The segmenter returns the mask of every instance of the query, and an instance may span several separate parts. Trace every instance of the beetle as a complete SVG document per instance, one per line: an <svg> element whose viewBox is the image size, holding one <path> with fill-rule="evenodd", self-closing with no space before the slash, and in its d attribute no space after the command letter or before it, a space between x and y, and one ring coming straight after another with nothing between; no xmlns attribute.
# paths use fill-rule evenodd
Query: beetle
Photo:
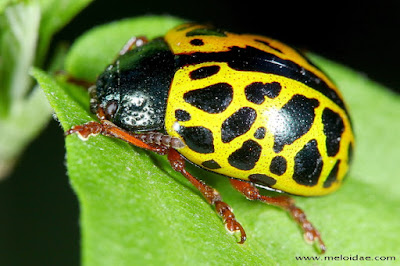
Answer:
<svg viewBox="0 0 400 266"><path fill-rule="evenodd" d="M123 140L133 145L162 155L166 155L173 169L179 172L195 186L221 217L228 231L240 233L240 244L246 241L246 232L235 217L230 206L224 202L218 192L188 172L185 166L187 161L207 170L230 178L231 185L249 199L259 201L285 209L301 227L306 241L310 243L317 243L322 253L327 249L318 230L310 223L305 214L288 195L272 196L261 195L259 188L295 195L310 196L325 195L339 188L349 167L354 147L354 137L349 114L340 92L333 82L307 58L297 50L276 40L267 37L249 34L236 34L206 25L187 23L171 29L165 36L148 41L145 37L134 37L124 46L116 60L108 66L89 90L91 111L96 114L100 122L92 121L82 125L77 125L66 131L65 135L76 133L84 141L90 136L100 134Z"/></svg>

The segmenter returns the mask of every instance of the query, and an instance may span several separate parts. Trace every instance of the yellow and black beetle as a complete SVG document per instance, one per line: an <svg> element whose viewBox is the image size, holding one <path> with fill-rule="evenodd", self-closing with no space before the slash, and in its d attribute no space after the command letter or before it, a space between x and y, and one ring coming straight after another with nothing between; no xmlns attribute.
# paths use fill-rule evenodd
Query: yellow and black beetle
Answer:
<svg viewBox="0 0 400 266"><path fill-rule="evenodd" d="M340 92L329 78L298 51L278 41L263 36L231 33L208 26L189 23L173 28L163 37L148 41L145 37L132 38L122 50L115 62L107 67L90 90L92 111L97 114L100 122L92 122L72 127L65 135L76 133L84 140L91 135L101 134L121 139L134 145L167 156L173 168L183 174L204 196L216 209L230 232L240 231L242 244L246 239L245 232L228 205L223 202L219 193L186 171L185 160L189 161L203 168L231 178L232 185L249 199L262 201L286 209L301 227L308 242L318 242L321 252L326 250L319 233L307 219L303 211L296 206L289 196L272 197L261 195L256 187L303 196L323 195L333 192L340 186L349 166L352 155L354 140L349 114Z"/></svg>

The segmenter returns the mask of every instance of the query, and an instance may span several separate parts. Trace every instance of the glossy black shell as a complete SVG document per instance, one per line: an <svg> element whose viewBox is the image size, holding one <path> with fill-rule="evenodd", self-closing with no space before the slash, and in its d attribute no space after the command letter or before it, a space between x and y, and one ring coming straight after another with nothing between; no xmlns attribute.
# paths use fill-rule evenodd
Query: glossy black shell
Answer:
<svg viewBox="0 0 400 266"><path fill-rule="evenodd" d="M118 126L127 130L136 132L145 131L163 131L164 119L168 93L171 81L175 72L174 63L174 56L163 39L156 39L146 44L136 48L118 57L114 63L108 66L104 72L99 77L96 84L94 99L91 110L95 111L101 106L106 112L107 118ZM106 111L112 109L112 113Z"/></svg>

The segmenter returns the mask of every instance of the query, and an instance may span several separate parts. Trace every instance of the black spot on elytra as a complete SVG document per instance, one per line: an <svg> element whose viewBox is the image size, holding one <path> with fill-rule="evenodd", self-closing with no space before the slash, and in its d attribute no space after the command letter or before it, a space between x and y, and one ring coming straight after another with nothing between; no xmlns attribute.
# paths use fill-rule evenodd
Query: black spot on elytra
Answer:
<svg viewBox="0 0 400 266"><path fill-rule="evenodd" d="M205 161L202 163L202 167L203 166L210 169L218 169L222 167L216 162L216 161L212 159L212 160Z"/></svg>
<svg viewBox="0 0 400 266"><path fill-rule="evenodd" d="M323 130L326 137L326 144L327 152L328 156L332 157L336 155L339 151L340 147L341 136L344 131L344 124L341 116L337 113L328 108L324 108L322 116L322 122L324 126Z"/></svg>
<svg viewBox="0 0 400 266"><path fill-rule="evenodd" d="M175 111L175 118L179 121L189 121L191 119L191 115L186 111L184 110L178 109L176 110Z"/></svg>
<svg viewBox="0 0 400 266"><path fill-rule="evenodd" d="M276 51L280 53L283 53L281 50L275 47L271 46L269 42L263 40L255 39L255 41L263 44Z"/></svg>
<svg viewBox="0 0 400 266"><path fill-rule="evenodd" d="M192 39L190 42L191 45L196 46L203 46L204 44L203 40L199 39Z"/></svg>
<svg viewBox="0 0 400 266"><path fill-rule="evenodd" d="M348 149L348 164L350 165L352 163L353 157L353 145L350 141Z"/></svg>
<svg viewBox="0 0 400 266"><path fill-rule="evenodd" d="M212 65L214 66L207 66L199 68L190 72L190 78L194 80L207 78L218 73L220 69L220 66L216 65Z"/></svg>
<svg viewBox="0 0 400 266"><path fill-rule="evenodd" d="M261 154L262 147L256 142L252 140L248 140L243 143L242 147L233 152L228 158L228 161L230 165L238 169L245 170L250 170L254 168L257 161L258 161Z"/></svg>
<svg viewBox="0 0 400 266"><path fill-rule="evenodd" d="M194 127L188 127L180 126L178 133L184 140L184 141L189 148L196 152L201 153L213 153L214 151L213 136L212 132L208 129L207 128L198 126Z"/></svg>
<svg viewBox="0 0 400 266"><path fill-rule="evenodd" d="M270 125L271 128L277 128L277 131L273 132L274 134L274 151L277 153L281 152L284 146L291 144L309 131L313 123L315 117L315 113L314 109L319 106L319 101L315 99L310 99L302 95L294 95L278 112L277 117L274 121L274 123L283 123L283 126L278 126Z"/></svg>
<svg viewBox="0 0 400 266"><path fill-rule="evenodd" d="M254 134L254 137L257 139L263 139L265 137L266 133L266 129L264 127L261 127L257 128L257 129Z"/></svg>
<svg viewBox="0 0 400 266"><path fill-rule="evenodd" d="M223 142L226 143L231 141L237 137L246 133L251 127L255 121L257 115L256 111L252 108L248 107L243 107L234 113L229 117L222 123L221 132L221 137Z"/></svg>
<svg viewBox="0 0 400 266"><path fill-rule="evenodd" d="M204 28L198 28L190 31L186 33L187 38L188 37L195 36L211 36L226 37L226 35L224 31L223 30L211 27L206 27Z"/></svg>
<svg viewBox="0 0 400 266"><path fill-rule="evenodd" d="M180 25L175 28L176 31L182 31L187 29L197 24L193 23L186 23L181 25Z"/></svg>
<svg viewBox="0 0 400 266"><path fill-rule="evenodd" d="M186 102L204 111L212 114L219 113L223 112L229 105L232 101L233 95L233 90L232 86L227 83L217 83L204 88L193 90L185 93L183 97Z"/></svg>
<svg viewBox="0 0 400 266"><path fill-rule="evenodd" d="M251 174L253 175L249 175L249 177L248 177L250 181L256 184L263 185L269 187L270 187L276 184L277 180L273 178L263 174Z"/></svg>
<svg viewBox="0 0 400 266"><path fill-rule="evenodd" d="M314 138L306 144L296 155L294 159L295 161L293 178L298 184L308 186L313 186L317 184L322 170L323 164L322 158L317 146L317 142Z"/></svg>
<svg viewBox="0 0 400 266"><path fill-rule="evenodd" d="M270 172L279 176L285 173L287 168L287 162L285 158L281 156L276 156L271 160L270 167Z"/></svg>
<svg viewBox="0 0 400 266"><path fill-rule="evenodd" d="M337 176L339 168L340 162L340 160L338 160L330 172L327 178L324 182L323 187L325 188L329 188L336 180L337 182Z"/></svg>
<svg viewBox="0 0 400 266"><path fill-rule="evenodd" d="M276 98L279 94L281 90L281 86L279 82L265 83L259 82L255 82L250 84L245 88L245 93L247 100L253 103L258 104L262 104L265 100L265 96L271 99Z"/></svg>

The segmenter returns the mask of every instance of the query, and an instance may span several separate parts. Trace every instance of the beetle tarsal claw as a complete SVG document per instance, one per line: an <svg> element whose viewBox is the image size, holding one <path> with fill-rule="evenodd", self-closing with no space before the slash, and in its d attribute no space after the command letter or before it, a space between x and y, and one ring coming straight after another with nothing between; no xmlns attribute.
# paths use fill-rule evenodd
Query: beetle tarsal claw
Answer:
<svg viewBox="0 0 400 266"><path fill-rule="evenodd" d="M233 217L229 217L229 218L225 220L225 227L230 234L235 235L240 234L240 241L237 243L242 244L246 241L247 237L245 232L243 228L239 222Z"/></svg>
<svg viewBox="0 0 400 266"><path fill-rule="evenodd" d="M306 232L303 234L305 242L311 245L316 245L318 249L319 249L322 254L325 253L326 249L326 247L324 243L320 237L319 235L315 235L311 232Z"/></svg>

